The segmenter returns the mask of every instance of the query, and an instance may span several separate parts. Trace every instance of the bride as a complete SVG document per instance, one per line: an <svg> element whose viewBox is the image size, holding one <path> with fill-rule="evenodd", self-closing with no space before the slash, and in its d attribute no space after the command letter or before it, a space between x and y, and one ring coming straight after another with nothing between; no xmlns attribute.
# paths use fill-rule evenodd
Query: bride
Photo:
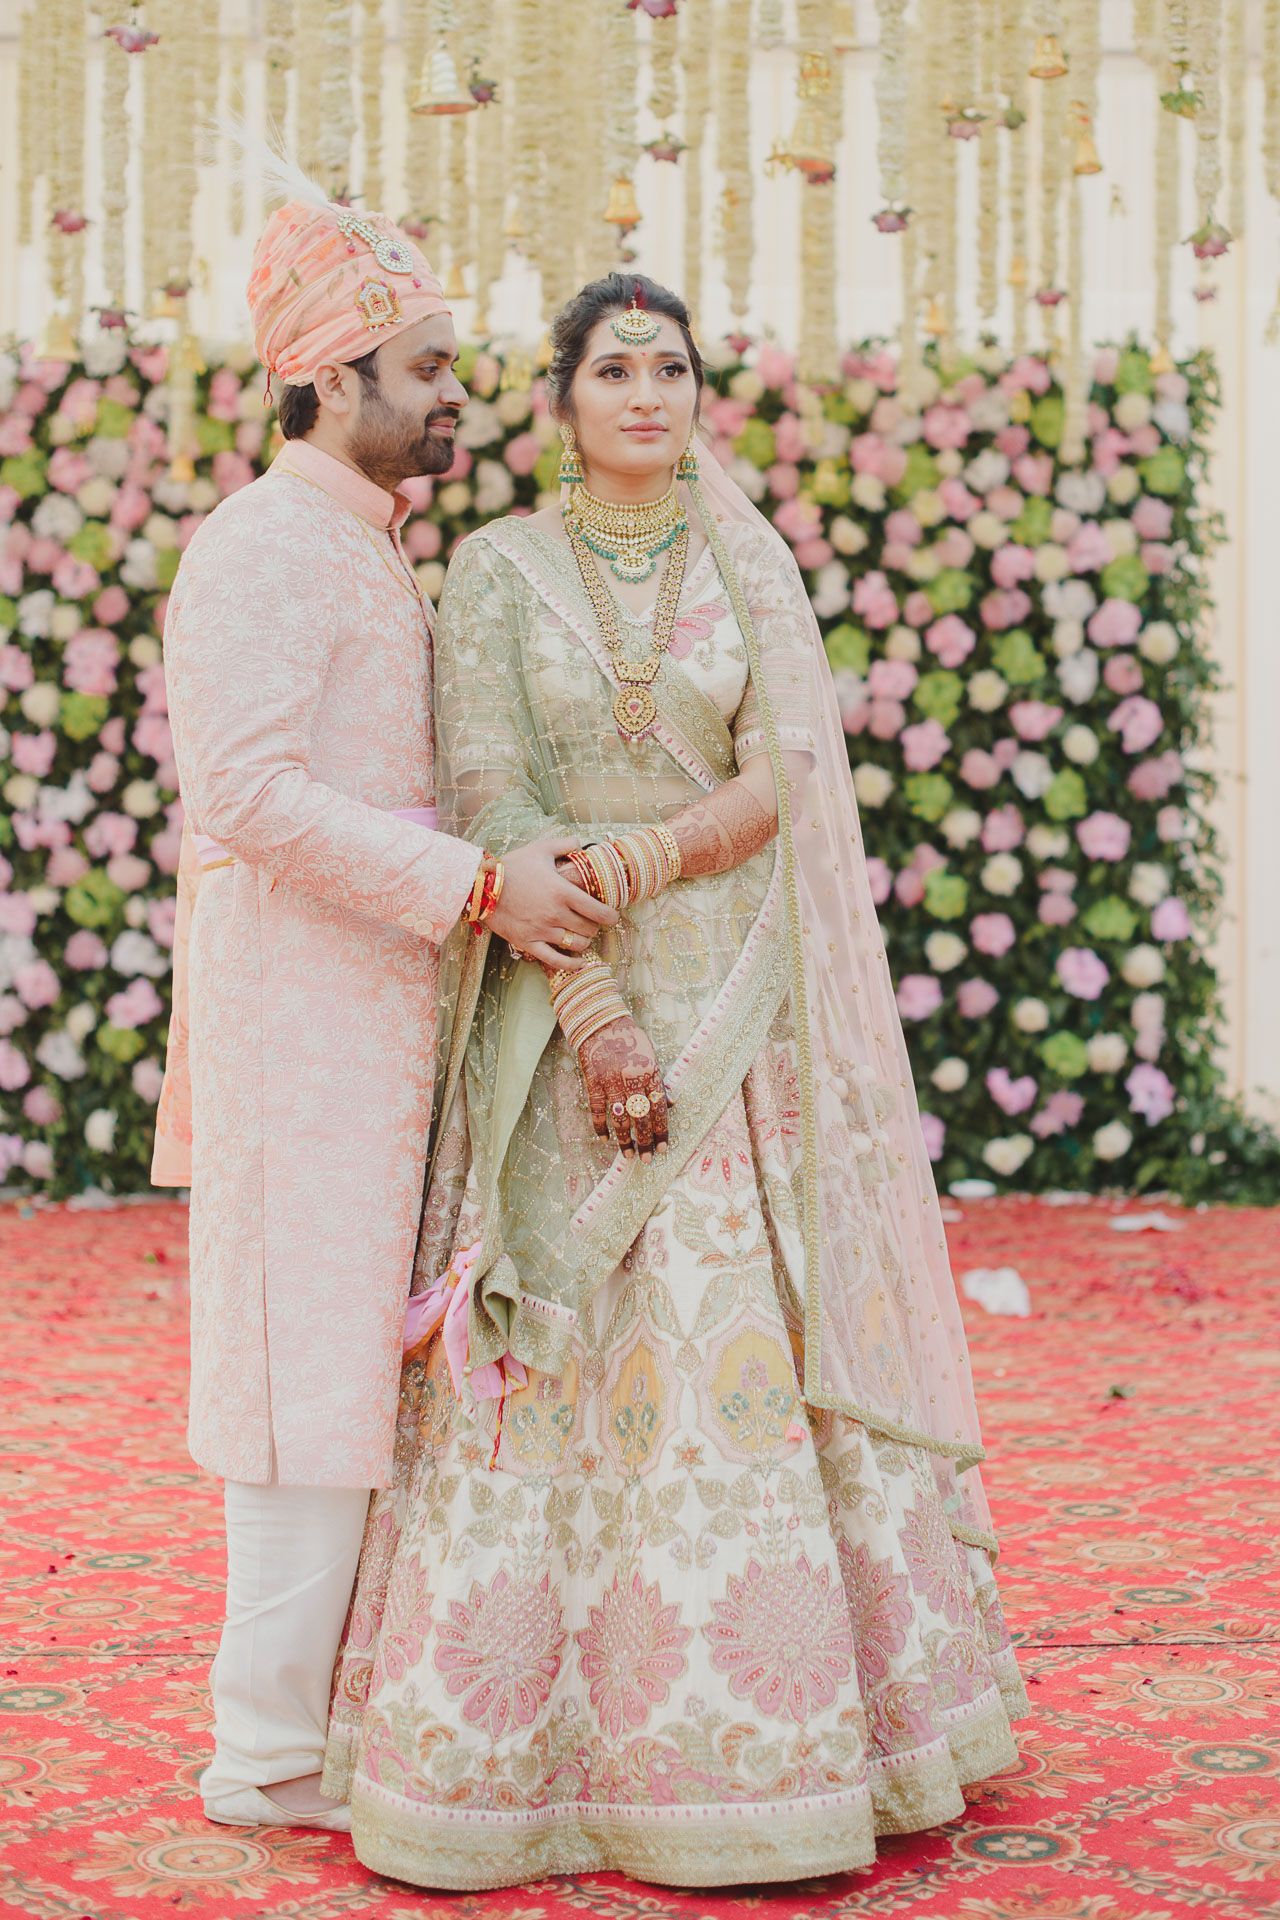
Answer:
<svg viewBox="0 0 1280 1920"><path fill-rule="evenodd" d="M853 1869L875 1858L875 1835L921 1829L962 1813L961 1789L1016 1760L1009 1720L1027 1709L991 1572L995 1546L975 1464L982 1458L965 1346L820 638L796 565L779 537L695 443L703 370L682 301L639 275L615 274L586 286L557 317L547 391L565 440L561 506L493 523L466 539L450 567L436 640L441 822L501 855L551 833L581 843L566 868L624 919L577 970L553 974L495 941L458 937L452 1027L406 1338L396 1485L375 1495L335 1684L325 1791L350 1795L356 1855L381 1873L436 1888L483 1889L601 1868L680 1886L756 1882Z"/></svg>

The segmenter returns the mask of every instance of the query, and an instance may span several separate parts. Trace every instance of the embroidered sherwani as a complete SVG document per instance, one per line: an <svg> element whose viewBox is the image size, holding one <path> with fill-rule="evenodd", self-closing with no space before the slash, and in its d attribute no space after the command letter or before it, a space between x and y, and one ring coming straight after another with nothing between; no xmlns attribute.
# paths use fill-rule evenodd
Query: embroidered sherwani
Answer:
<svg viewBox="0 0 1280 1920"><path fill-rule="evenodd" d="M187 867L198 837L218 844L196 888L169 1072L177 1080L189 1049L192 1327L191 1450L199 1465L233 1480L321 1486L379 1486L390 1480L404 1309L418 1224L433 1089L439 946L463 908L477 868L477 850L397 814L433 802L431 618L397 537L409 505L305 442L289 442L264 477L228 499L200 528L180 562L164 636L170 710L188 830ZM162 1103L158 1179L181 1178L182 1099L176 1091Z"/></svg>

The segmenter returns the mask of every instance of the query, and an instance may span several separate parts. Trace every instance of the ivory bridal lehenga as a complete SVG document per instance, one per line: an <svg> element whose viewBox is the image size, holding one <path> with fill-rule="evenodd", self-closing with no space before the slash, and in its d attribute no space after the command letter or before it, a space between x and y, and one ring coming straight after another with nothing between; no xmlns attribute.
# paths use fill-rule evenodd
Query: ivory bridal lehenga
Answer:
<svg viewBox="0 0 1280 1920"><path fill-rule="evenodd" d="M778 839L717 878L681 880L631 910L603 950L674 1094L668 1155L628 1162L593 1133L579 1064L556 1027L543 974L499 945L461 936L441 1127L424 1212L415 1291L461 1298L470 1377L456 1393L449 1328L410 1353L403 1373L396 1484L375 1495L335 1685L325 1790L351 1795L355 1852L372 1869L426 1886L481 1889L603 1867L684 1886L763 1881L851 1869L874 1859L876 1835L925 1828L962 1812L961 1789L1016 1760L1009 1723L1026 1705L997 1596L965 1347L820 641L797 569L779 539L717 474L689 489L690 517L710 538L685 580L648 735L631 742L615 723L616 673L565 533L511 517L470 537L451 564L437 638L441 821L498 854L554 831L591 843L670 818L767 753L781 792ZM629 656L651 650L650 621L618 609ZM478 1395L480 1369L509 1389L503 1399Z"/></svg>

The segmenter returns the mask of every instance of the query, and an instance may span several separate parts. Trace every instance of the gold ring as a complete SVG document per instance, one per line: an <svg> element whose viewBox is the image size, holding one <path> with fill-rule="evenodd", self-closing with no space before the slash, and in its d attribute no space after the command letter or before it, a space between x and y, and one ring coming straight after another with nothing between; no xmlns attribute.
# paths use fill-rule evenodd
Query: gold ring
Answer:
<svg viewBox="0 0 1280 1920"><path fill-rule="evenodd" d="M633 1119L641 1119L648 1116L652 1108L652 1103L648 1097L642 1093L635 1093L628 1097L625 1103L626 1114Z"/></svg>
<svg viewBox="0 0 1280 1920"><path fill-rule="evenodd" d="M575 942L574 937L570 931L561 929L558 936L558 943L563 947L571 951L575 951Z"/></svg>

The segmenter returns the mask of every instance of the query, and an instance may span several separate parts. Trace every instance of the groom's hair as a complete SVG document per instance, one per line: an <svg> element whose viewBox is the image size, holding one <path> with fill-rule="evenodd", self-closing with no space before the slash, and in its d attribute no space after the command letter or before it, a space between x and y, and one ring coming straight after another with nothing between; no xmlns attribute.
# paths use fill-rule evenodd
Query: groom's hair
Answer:
<svg viewBox="0 0 1280 1920"><path fill-rule="evenodd" d="M641 274L613 272L584 286L556 315L550 333L552 356L546 377L547 394L553 414L564 419L571 415L571 387L592 332L600 321L636 305L649 312L673 320L681 330L700 398L705 381L703 361L693 338L689 310L679 295Z"/></svg>
<svg viewBox="0 0 1280 1920"><path fill-rule="evenodd" d="M283 386L278 407L278 419L281 432L286 440L304 437L315 426L319 413L319 400L313 385ZM377 355L379 351L376 347L369 353L350 363L366 384L376 384L378 380Z"/></svg>

